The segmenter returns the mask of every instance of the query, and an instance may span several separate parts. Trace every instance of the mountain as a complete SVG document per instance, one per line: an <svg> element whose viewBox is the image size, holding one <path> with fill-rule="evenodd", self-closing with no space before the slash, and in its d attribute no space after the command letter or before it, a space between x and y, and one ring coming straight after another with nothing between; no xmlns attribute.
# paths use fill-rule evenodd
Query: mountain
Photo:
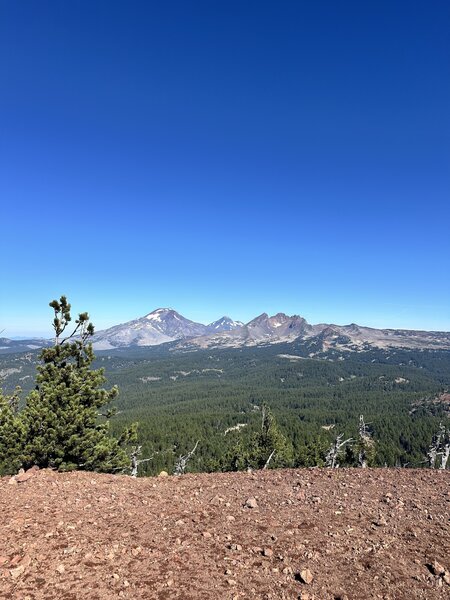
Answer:
<svg viewBox="0 0 450 600"><path fill-rule="evenodd" d="M160 308L140 318L98 332L94 335L93 342L94 349L101 350L134 345L143 346L151 346L186 338L204 335L207 331L207 326L192 321L187 319L171 308Z"/></svg>
<svg viewBox="0 0 450 600"><path fill-rule="evenodd" d="M50 346L53 342L50 340L46 340L41 338L21 339L16 339L0 338L0 354L8 354L18 352L22 352L35 350Z"/></svg>
<svg viewBox="0 0 450 600"><path fill-rule="evenodd" d="M236 348L285 343L294 343L303 347L305 353L310 356L329 351L362 352L375 348L387 349L394 348L450 350L450 333L409 330L379 329L361 326L354 323L342 326L333 324L309 324L302 316L279 313L272 316L264 313L245 324L225 316L207 325L190 320L170 308L159 308L142 317L95 333L93 340L94 350L105 350L135 346L154 346L169 342L177 342L176 350L194 350L200 348ZM11 340L0 338L0 354L19 352L41 348L50 345L52 341L39 339L21 340Z"/></svg>
<svg viewBox="0 0 450 600"><path fill-rule="evenodd" d="M171 308L159 308L141 318L100 331L94 335L93 344L95 350L104 350L135 345L140 346L150 346L178 340L182 340L207 335L214 332L231 331L242 326L242 323L236 322L225 316L211 324L206 325L189 320Z"/></svg>
<svg viewBox="0 0 450 600"><path fill-rule="evenodd" d="M279 313L273 316L263 313L245 325L230 331L223 331L185 340L177 345L178 349L201 347L199 348L241 347L294 342L301 343L310 349L310 355L331 350L360 352L375 348L443 349L450 350L450 332L433 332L409 330L379 329L365 327L353 324L341 326L332 324L323 324L311 325L302 317L297 315L289 316L283 313Z"/></svg>
<svg viewBox="0 0 450 600"><path fill-rule="evenodd" d="M231 331L240 328L245 324L241 322L233 320L227 316L223 316L222 318L208 325L207 328L208 333L211 334L216 333L222 331Z"/></svg>

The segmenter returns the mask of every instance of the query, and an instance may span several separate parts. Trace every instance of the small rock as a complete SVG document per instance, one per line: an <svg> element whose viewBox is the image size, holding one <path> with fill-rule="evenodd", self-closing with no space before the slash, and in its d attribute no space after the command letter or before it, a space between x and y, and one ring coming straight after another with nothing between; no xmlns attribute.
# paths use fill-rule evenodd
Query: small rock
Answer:
<svg viewBox="0 0 450 600"><path fill-rule="evenodd" d="M436 560L434 560L429 566L429 568L434 575L440 576L444 576L446 572L446 569Z"/></svg>
<svg viewBox="0 0 450 600"><path fill-rule="evenodd" d="M247 508L252 508L250 509L258 508L258 504L256 498L252 497L250 498L248 498L244 506Z"/></svg>
<svg viewBox="0 0 450 600"><path fill-rule="evenodd" d="M239 544L229 544L229 549L237 551L241 551L242 550L242 546Z"/></svg>
<svg viewBox="0 0 450 600"><path fill-rule="evenodd" d="M161 471L158 475L158 477L168 477L168 472L163 470L164 471Z"/></svg>
<svg viewBox="0 0 450 600"><path fill-rule="evenodd" d="M225 581L229 584L227 585L233 586L237 584L236 580L232 579L228 579Z"/></svg>
<svg viewBox="0 0 450 600"><path fill-rule="evenodd" d="M311 584L314 578L310 570L308 569L303 569L297 574L296 579L297 579L302 583L309 585Z"/></svg>
<svg viewBox="0 0 450 600"><path fill-rule="evenodd" d="M19 565L18 567L11 569L10 570L10 575L15 579L22 575L25 570L25 568L23 565Z"/></svg>
<svg viewBox="0 0 450 600"><path fill-rule="evenodd" d="M373 521L372 524L378 527L385 526L387 525L387 521L383 515L380 515L378 519Z"/></svg>
<svg viewBox="0 0 450 600"><path fill-rule="evenodd" d="M61 575L65 573L65 568L63 564L59 564L56 568L56 571Z"/></svg>
<svg viewBox="0 0 450 600"><path fill-rule="evenodd" d="M212 536L212 534L210 532L206 531L205 530L202 534L204 538L211 538Z"/></svg>
<svg viewBox="0 0 450 600"><path fill-rule="evenodd" d="M267 557L272 557L273 555L273 550L269 548L264 548L262 554Z"/></svg>
<svg viewBox="0 0 450 600"><path fill-rule="evenodd" d="M29 566L31 563L31 558L29 555L25 555L22 559L20 564L25 567Z"/></svg>
<svg viewBox="0 0 450 600"><path fill-rule="evenodd" d="M14 476L10 478L8 482L9 485L17 485L17 482L15 476Z"/></svg>
<svg viewBox="0 0 450 600"><path fill-rule="evenodd" d="M17 483L21 483L25 482L34 476L34 471L29 471L18 474L15 478Z"/></svg>

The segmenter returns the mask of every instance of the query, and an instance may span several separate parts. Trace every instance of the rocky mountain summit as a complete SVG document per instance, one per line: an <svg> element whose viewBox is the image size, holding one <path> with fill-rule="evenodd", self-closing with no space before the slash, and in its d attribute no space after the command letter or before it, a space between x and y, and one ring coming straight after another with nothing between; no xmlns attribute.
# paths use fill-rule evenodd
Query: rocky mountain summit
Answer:
<svg viewBox="0 0 450 600"><path fill-rule="evenodd" d="M231 331L225 331L201 336L184 340L178 344L178 349L199 347L204 348L239 347L296 342L301 342L315 352L319 351L323 352L332 349L343 351L364 351L373 348L396 348L450 350L450 332L434 332L407 330L379 329L364 327L354 324L342 326L331 324L323 324L311 325L302 317L297 315L289 316L283 313L279 313L273 316L263 313L245 325L236 328Z"/></svg>
<svg viewBox="0 0 450 600"><path fill-rule="evenodd" d="M56 600L74 598L108 600L112 598L139 599L228 600L351 600L384 599L445 600L450 595L449 482L449 471L398 469L300 469L229 473L201 474L134 479L126 476L76 472L59 474L48 470L27 472L14 478L0 478L0 539L0 597L15 600Z"/></svg>
<svg viewBox="0 0 450 600"><path fill-rule="evenodd" d="M93 339L94 350L106 350L139 346L154 346L175 341L177 350L194 350L200 348L236 348L295 342L302 344L314 354L331 350L350 352L362 352L375 348L383 349L402 348L418 350L450 350L450 332L432 332L416 330L392 329L379 329L362 326L353 323L348 325L322 324L312 325L299 315L290 316L280 312L270 317L266 312L245 324L225 316L207 325L190 320L171 308L158 308L143 317L96 332ZM0 345L0 353L8 353L40 348L51 343L47 340L12 340L2 339Z"/></svg>
<svg viewBox="0 0 450 600"><path fill-rule="evenodd" d="M139 319L98 332L94 338L94 349L101 350L135 345L140 346L148 346L177 341L177 349L214 348L232 348L294 342L299 341L310 346L313 351L326 351L332 349L344 351L363 351L372 348L450 349L450 333L370 328L353 324L341 326L332 324L323 324L311 325L303 317L296 315L290 316L280 312L270 317L267 313L261 314L246 324L224 317L208 325L201 324L187 319L172 309L160 308Z"/></svg>
<svg viewBox="0 0 450 600"><path fill-rule="evenodd" d="M241 323L232 321L229 317L225 316L211 324L206 325L189 320L176 311L170 308L159 308L144 316L135 320L124 323L96 333L93 341L95 350L103 350L134 345L141 346L151 346L173 341L202 336L217 332L230 331L241 326Z"/></svg>

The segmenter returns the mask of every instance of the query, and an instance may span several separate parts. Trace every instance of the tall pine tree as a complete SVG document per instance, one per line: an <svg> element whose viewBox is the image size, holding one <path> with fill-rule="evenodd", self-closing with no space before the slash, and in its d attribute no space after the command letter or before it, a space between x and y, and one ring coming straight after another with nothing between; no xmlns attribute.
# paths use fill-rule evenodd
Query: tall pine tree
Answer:
<svg viewBox="0 0 450 600"><path fill-rule="evenodd" d="M113 414L111 410L103 413L102 409L114 399L118 392L117 387L107 390L101 387L105 380L103 369L90 368L95 357L89 340L95 331L87 313L80 313L72 333L66 337L62 337L71 320L71 306L63 295L59 301L54 300L50 304L54 311L55 346L42 350L41 357L42 364L38 368L36 389L30 393L21 416L26 430L23 458L25 468L34 465L65 470L79 469L106 472L117 472L129 466L129 460L123 447L118 440L110 436L108 418Z"/></svg>

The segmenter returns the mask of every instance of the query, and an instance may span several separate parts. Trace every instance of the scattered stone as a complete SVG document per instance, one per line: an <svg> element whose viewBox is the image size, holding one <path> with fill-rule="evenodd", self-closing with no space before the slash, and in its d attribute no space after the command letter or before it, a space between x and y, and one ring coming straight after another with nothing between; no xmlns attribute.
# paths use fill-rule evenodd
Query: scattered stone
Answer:
<svg viewBox="0 0 450 600"><path fill-rule="evenodd" d="M158 477L167 477L169 476L168 472L163 470L164 471L161 471L158 475Z"/></svg>
<svg viewBox="0 0 450 600"><path fill-rule="evenodd" d="M23 574L25 570L25 566L21 565L20 565L15 568L11 569L10 568L10 573L11 577L15 579L19 577Z"/></svg>
<svg viewBox="0 0 450 600"><path fill-rule="evenodd" d="M212 536L212 534L208 531L204 531L202 534L204 538L211 538Z"/></svg>
<svg viewBox="0 0 450 600"><path fill-rule="evenodd" d="M56 571L61 575L65 573L65 568L63 564L59 564L56 568Z"/></svg>
<svg viewBox="0 0 450 600"><path fill-rule="evenodd" d="M13 476L9 479L8 484L11 485L17 485L17 481L15 477L16 476Z"/></svg>
<svg viewBox="0 0 450 600"><path fill-rule="evenodd" d="M229 549L236 551L240 551L242 550L242 546L239 544L235 544L233 543L228 545Z"/></svg>
<svg viewBox="0 0 450 600"><path fill-rule="evenodd" d="M17 475L16 476L15 478L17 483L22 483L27 481L34 476L34 471L29 470L26 472L24 472Z"/></svg>
<svg viewBox="0 0 450 600"><path fill-rule="evenodd" d="M441 576L445 575L446 569L436 560L434 560L429 566L430 571L435 575L437 576Z"/></svg>
<svg viewBox="0 0 450 600"><path fill-rule="evenodd" d="M313 581L314 577L309 569L304 569L300 571L300 572L296 574L296 579L302 583L305 584L310 585Z"/></svg>
<svg viewBox="0 0 450 600"><path fill-rule="evenodd" d="M371 523L377 527L387 526L387 521L383 515L380 515L378 519L373 521Z"/></svg>
<svg viewBox="0 0 450 600"><path fill-rule="evenodd" d="M269 548L264 548L262 554L266 557L272 557L273 555L273 550Z"/></svg>
<svg viewBox="0 0 450 600"><path fill-rule="evenodd" d="M258 508L258 504L256 498L252 497L251 497L247 499L244 506L247 508L253 509Z"/></svg>
<svg viewBox="0 0 450 600"><path fill-rule="evenodd" d="M10 566L14 567L15 566L21 561L22 557L21 555L17 554L13 556L13 557L10 561Z"/></svg>

